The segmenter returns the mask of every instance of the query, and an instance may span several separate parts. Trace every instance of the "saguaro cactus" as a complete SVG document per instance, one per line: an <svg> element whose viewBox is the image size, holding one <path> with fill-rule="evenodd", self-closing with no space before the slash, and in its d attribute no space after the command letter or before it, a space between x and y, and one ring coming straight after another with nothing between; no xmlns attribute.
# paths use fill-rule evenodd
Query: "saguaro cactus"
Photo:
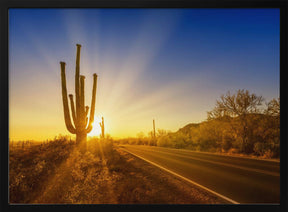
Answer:
<svg viewBox="0 0 288 212"><path fill-rule="evenodd" d="M68 103L66 83L65 68L66 62L60 62L61 70L62 95L63 103L64 115L66 127L69 132L76 135L76 143L79 145L82 152L86 151L87 132L88 134L92 129L92 124L94 121L95 101L96 97L97 75L95 72L93 75L93 85L92 96L89 122L88 117L89 108L87 105L85 108L85 99L84 90L85 76L80 75L80 53L81 45L76 43L77 48L76 61L75 86L75 107L74 104L73 96L71 93L69 96L70 101L72 118L74 123L74 127L70 117L70 113Z"/></svg>
<svg viewBox="0 0 288 212"><path fill-rule="evenodd" d="M104 132L104 119L102 116L102 122L99 123L99 124L101 128L101 138L104 138L105 137Z"/></svg>

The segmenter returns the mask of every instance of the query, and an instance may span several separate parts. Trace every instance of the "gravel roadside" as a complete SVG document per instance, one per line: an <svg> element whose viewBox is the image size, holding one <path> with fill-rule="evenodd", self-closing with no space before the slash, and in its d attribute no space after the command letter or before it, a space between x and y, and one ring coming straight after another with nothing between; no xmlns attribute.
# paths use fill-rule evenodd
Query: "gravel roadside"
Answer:
<svg viewBox="0 0 288 212"><path fill-rule="evenodd" d="M110 170L114 176L114 193L119 195L117 197L119 204L226 204L226 201L196 186L158 168L130 154L118 147L114 148L118 154L118 158L114 160L114 165L110 162ZM122 166L115 166L118 162ZM109 169L109 162L108 167Z"/></svg>

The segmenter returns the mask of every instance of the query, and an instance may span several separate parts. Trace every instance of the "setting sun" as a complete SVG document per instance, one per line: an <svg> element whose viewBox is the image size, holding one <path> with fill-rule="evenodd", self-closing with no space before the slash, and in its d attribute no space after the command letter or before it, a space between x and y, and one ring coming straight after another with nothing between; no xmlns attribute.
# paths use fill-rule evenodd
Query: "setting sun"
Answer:
<svg viewBox="0 0 288 212"><path fill-rule="evenodd" d="M87 135L90 136L100 136L101 132L101 128L99 123L101 122L101 117L97 116L95 116L94 120L92 131Z"/></svg>

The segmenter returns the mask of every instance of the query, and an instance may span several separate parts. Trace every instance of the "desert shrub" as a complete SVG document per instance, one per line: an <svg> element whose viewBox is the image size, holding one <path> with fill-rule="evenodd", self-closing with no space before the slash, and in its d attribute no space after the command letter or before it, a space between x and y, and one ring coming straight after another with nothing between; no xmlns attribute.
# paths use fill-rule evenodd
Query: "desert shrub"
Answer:
<svg viewBox="0 0 288 212"><path fill-rule="evenodd" d="M270 159L274 157L274 153L271 149L267 149L264 154L264 156L263 154L264 158Z"/></svg>
<svg viewBox="0 0 288 212"><path fill-rule="evenodd" d="M208 139L202 138L204 139L200 139L199 148L200 146L200 151L207 151L213 148L215 149L214 143L215 144L214 140Z"/></svg>
<svg viewBox="0 0 288 212"><path fill-rule="evenodd" d="M96 168L101 166L100 159L101 158L97 157L89 151L85 152L85 154L80 153L77 149L75 152L74 150L73 156L68 159L67 163L71 164L72 169L71 170L71 175L74 182L81 181L79 182L84 182L84 181L87 177L88 170L92 168Z"/></svg>
<svg viewBox="0 0 288 212"><path fill-rule="evenodd" d="M228 150L228 154L238 154L239 153L239 149L235 148L232 148Z"/></svg>
<svg viewBox="0 0 288 212"><path fill-rule="evenodd" d="M165 135L167 136L162 136L157 139L157 146L164 147L173 147L173 143L171 139L170 140L169 136Z"/></svg>
<svg viewBox="0 0 288 212"><path fill-rule="evenodd" d="M43 187L43 181L47 181L54 171L57 166L69 157L70 151L76 146L68 140L62 137L45 143L27 146L24 148L13 148L9 150L9 199L11 203L25 203L29 202L34 198L42 191Z"/></svg>
<svg viewBox="0 0 288 212"><path fill-rule="evenodd" d="M137 145L143 145L144 143L144 139L137 139L135 143Z"/></svg>
<svg viewBox="0 0 288 212"><path fill-rule="evenodd" d="M188 136L181 132L176 132L178 133L168 133L168 134L157 138L157 146L165 147L180 148L186 148L189 144L188 140Z"/></svg>
<svg viewBox="0 0 288 212"><path fill-rule="evenodd" d="M262 156L263 156L265 152L267 149L266 144L261 142L256 142L254 145L254 151L257 155Z"/></svg>
<svg viewBox="0 0 288 212"><path fill-rule="evenodd" d="M177 148L186 148L188 144L188 136L181 132L178 132L172 135L172 142L174 143L174 147Z"/></svg>
<svg viewBox="0 0 288 212"><path fill-rule="evenodd" d="M265 158L272 158L279 157L280 151L279 145L278 144L270 143L266 143L256 142L254 145L254 150L255 154L259 156L263 156Z"/></svg>

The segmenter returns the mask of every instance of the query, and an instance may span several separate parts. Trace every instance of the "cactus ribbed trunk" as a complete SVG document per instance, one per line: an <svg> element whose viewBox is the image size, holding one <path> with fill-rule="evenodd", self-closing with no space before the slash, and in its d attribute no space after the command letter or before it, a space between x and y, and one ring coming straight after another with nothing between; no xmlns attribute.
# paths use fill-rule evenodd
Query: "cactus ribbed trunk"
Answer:
<svg viewBox="0 0 288 212"><path fill-rule="evenodd" d="M94 120L95 102L96 96L97 78L97 74L93 74L93 85L91 105L90 112L90 118L88 119L89 106L85 106L85 76L80 75L80 53L81 45L77 44L76 64L75 77L75 106L74 103L73 96L71 93L69 96L71 108L71 113L74 124L74 127L70 117L70 113L67 95L66 81L65 70L65 62L60 62L61 66L61 75L62 93L64 116L66 127L69 132L76 135L76 141L82 153L86 152L87 146L86 148L87 142L87 135L92 129L92 124Z"/></svg>
<svg viewBox="0 0 288 212"><path fill-rule="evenodd" d="M76 133L76 144L78 144L79 149L82 153L86 152L87 148L87 133Z"/></svg>

